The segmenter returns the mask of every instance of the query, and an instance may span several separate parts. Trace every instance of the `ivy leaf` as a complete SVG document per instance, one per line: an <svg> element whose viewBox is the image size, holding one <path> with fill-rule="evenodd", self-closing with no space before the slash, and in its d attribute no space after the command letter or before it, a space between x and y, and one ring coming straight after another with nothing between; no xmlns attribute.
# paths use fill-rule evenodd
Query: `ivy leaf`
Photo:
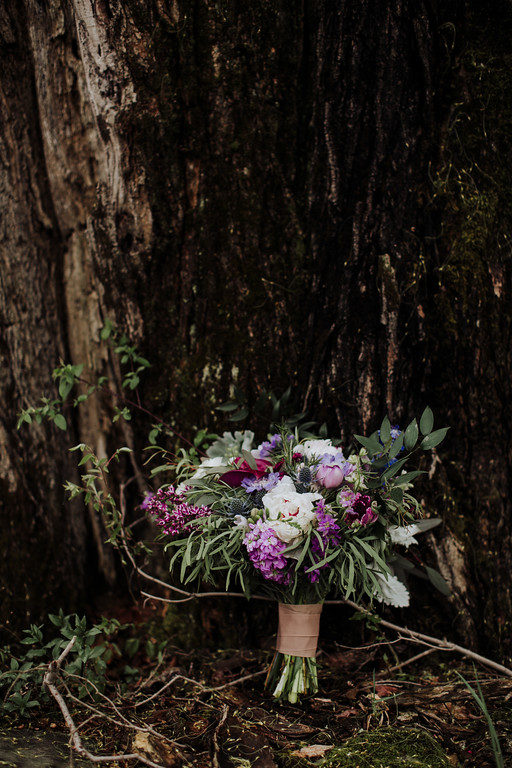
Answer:
<svg viewBox="0 0 512 768"><path fill-rule="evenodd" d="M449 427L445 427L435 431L424 437L421 443L421 448L424 450L428 450L433 448L440 444L444 439L448 431Z"/></svg>
<svg viewBox="0 0 512 768"><path fill-rule="evenodd" d="M418 425L416 419L414 419L407 428L405 432L404 438L404 442L406 449L411 450L416 444L418 437Z"/></svg>
<svg viewBox="0 0 512 768"><path fill-rule="evenodd" d="M433 428L434 420L434 416L431 409L428 405L423 412L420 419L420 430L423 435L427 435L431 433Z"/></svg>

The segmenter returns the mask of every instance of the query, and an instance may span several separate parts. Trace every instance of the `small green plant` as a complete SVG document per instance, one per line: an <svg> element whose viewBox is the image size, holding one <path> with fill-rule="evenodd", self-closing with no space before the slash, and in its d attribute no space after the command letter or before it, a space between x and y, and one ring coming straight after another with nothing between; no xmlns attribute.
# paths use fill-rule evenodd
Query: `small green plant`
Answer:
<svg viewBox="0 0 512 768"><path fill-rule="evenodd" d="M41 625L33 624L24 631L19 648L13 649L11 645L0 648L0 690L2 697L0 708L4 713L29 717L32 710L40 706L49 699L43 684L44 675L50 662L57 659L73 637L77 638L62 667L62 673L72 688L74 695L81 699L95 695L96 691L103 692L107 684L107 668L113 659L123 657L118 641L118 634L133 625L122 624L116 619L103 619L92 626L88 625L86 618L74 614L65 616L62 610L57 614L50 614L48 618L57 631L57 635L45 641L47 630ZM130 666L123 674L127 683L138 670Z"/></svg>
<svg viewBox="0 0 512 768"><path fill-rule="evenodd" d="M488 710L484 696L481 687L476 668L474 667L475 680L476 684L476 689L458 672L456 673L469 691L486 719L488 725L493 753L497 768L505 768L505 765L500 743L494 723Z"/></svg>

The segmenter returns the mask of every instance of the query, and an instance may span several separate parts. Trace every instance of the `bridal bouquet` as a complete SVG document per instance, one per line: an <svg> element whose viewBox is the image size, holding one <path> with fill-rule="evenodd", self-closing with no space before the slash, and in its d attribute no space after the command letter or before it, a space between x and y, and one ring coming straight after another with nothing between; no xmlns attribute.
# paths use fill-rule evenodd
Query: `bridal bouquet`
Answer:
<svg viewBox="0 0 512 768"><path fill-rule="evenodd" d="M144 500L142 506L161 528L172 570L184 585L200 580L224 587L239 586L248 598L255 593L270 596L279 602L279 625L276 652L265 683L275 696L295 703L300 695L318 691L315 659L321 609L327 595L406 606L410 602L407 587L399 577L407 570L418 570L397 552L397 546L415 543L414 535L437 524L432 518L421 520L422 509L410 489L420 470L405 471L405 464L414 451L431 449L440 443L448 429L433 430L433 412L427 407L418 424L415 419L404 431L392 426L387 417L371 437L355 436L358 448L348 452L335 440L314 436L298 428L282 428L255 447L253 431L226 433L212 443L200 460L186 452L175 468L177 484L164 486ZM443 588L441 576L429 568L427 574L437 587Z"/></svg>

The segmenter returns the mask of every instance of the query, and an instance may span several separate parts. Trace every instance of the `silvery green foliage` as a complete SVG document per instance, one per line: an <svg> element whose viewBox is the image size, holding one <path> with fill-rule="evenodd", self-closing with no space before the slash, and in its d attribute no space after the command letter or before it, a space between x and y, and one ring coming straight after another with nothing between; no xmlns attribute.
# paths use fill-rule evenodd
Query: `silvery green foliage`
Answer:
<svg viewBox="0 0 512 768"><path fill-rule="evenodd" d="M206 452L209 458L214 458L219 457L229 459L241 455L242 450L250 451L253 446L254 432L250 430L244 430L243 432L239 431L235 431L234 435L230 432L224 432L222 437L218 437Z"/></svg>

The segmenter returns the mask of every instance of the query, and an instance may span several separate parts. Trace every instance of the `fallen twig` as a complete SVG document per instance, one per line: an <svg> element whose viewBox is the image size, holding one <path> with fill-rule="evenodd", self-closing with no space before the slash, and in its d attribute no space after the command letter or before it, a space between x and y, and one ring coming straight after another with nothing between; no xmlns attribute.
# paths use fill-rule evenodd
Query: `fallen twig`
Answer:
<svg viewBox="0 0 512 768"><path fill-rule="evenodd" d="M220 768L220 765L218 757L219 755L219 734L222 727L226 720L228 713L228 706L224 705L221 718L215 730L213 737L213 741L214 751L212 763L214 768Z"/></svg>
<svg viewBox="0 0 512 768"><path fill-rule="evenodd" d="M43 682L46 687L59 706L70 735L70 744L76 753L94 763L126 761L138 760L151 768L164 768L166 767L154 762L139 754L133 753L129 753L118 755L95 755L85 748L82 743L79 731L71 715L65 700L56 685L61 664L72 649L78 637L74 636L73 637L57 659L50 663L44 676Z"/></svg>

